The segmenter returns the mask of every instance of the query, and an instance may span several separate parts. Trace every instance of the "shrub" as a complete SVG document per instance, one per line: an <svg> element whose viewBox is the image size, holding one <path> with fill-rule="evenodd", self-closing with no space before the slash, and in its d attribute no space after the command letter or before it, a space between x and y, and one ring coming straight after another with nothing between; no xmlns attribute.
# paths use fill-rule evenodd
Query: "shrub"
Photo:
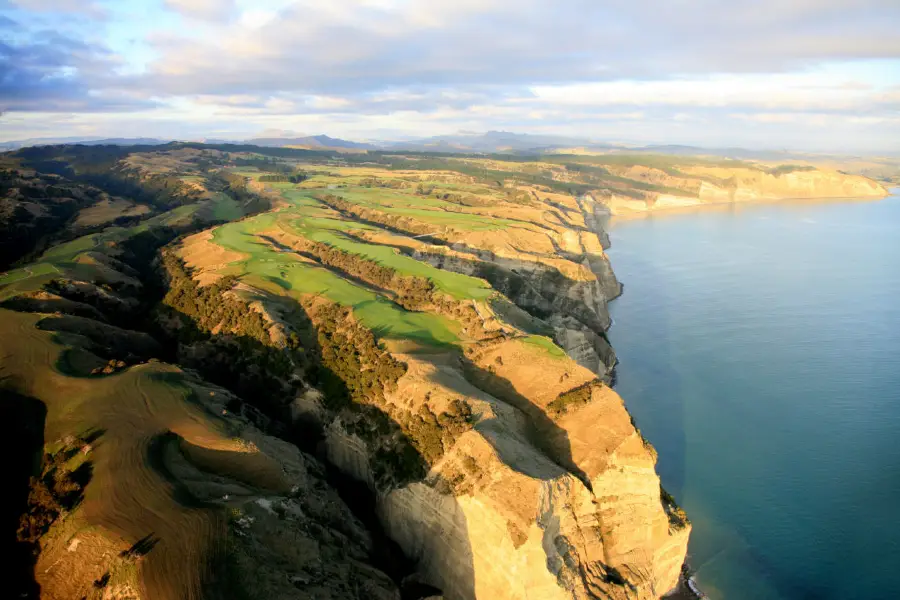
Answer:
<svg viewBox="0 0 900 600"><path fill-rule="evenodd" d="M593 389L597 386L602 384L597 380L593 380L558 395L556 399L550 402L547 407L550 414L556 416L567 413L570 410L589 403L591 400Z"/></svg>
<svg viewBox="0 0 900 600"><path fill-rule="evenodd" d="M76 467L72 467L73 458L82 450L90 447L86 439L71 437L66 439L61 449L52 454L45 454L42 463L40 476L31 479L26 511L20 519L17 535L17 540L33 545L35 553L40 539L60 516L76 507L80 502L91 475L91 462L81 460Z"/></svg>

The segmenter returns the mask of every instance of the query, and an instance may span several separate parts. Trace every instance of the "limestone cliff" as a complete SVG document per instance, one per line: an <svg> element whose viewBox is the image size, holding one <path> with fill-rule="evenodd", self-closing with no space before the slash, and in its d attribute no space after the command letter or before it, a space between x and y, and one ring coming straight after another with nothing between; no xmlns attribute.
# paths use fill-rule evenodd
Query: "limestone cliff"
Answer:
<svg viewBox="0 0 900 600"><path fill-rule="evenodd" d="M657 598L677 584L691 527L661 500L659 480L654 471L655 456L635 429L620 398L609 387L590 383L591 374L566 360L529 369L538 357L509 341L473 358L476 365L496 364L496 356L503 356L503 366L490 376L462 376L451 365L439 372L410 356L402 357L411 366L388 401L397 405L424 402L423 390L428 389L430 403L448 395L463 396L478 411L473 428L461 435L422 481L378 491L378 509L385 529L417 563L424 580L440 588L448 600L479 598L517 599ZM373 445L349 431L338 419L328 421L324 443L329 461L360 480L372 482ZM587 380L589 399L584 403L554 410L553 401L569 382ZM510 388L496 382L516 381Z"/></svg>
<svg viewBox="0 0 900 600"><path fill-rule="evenodd" d="M550 325L555 340L569 354L552 359L517 336L506 333L470 346L461 359L390 352L407 370L379 402L379 408L416 437L415 415L440 414L452 401L462 401L473 411L469 424L461 434L443 441L443 452L427 465L424 478L399 485L383 484L376 458L389 442L385 436L361 432L355 416L329 410L321 395L306 395L294 403L295 414L323 425L323 451L329 462L377 490L378 511L386 531L418 565L421 579L441 589L448 600L480 598L517 599L658 598L677 584L691 528L681 512L664 498L655 469L655 453L635 428L621 398L596 376L608 377L616 359L603 334L610 324L606 303L622 290L603 251L605 209L587 197L571 202L570 221L534 236L493 232L490 237L455 231L417 239L381 232L364 236L369 241L396 246L408 255L442 269L482 277L512 302L512 306L497 299L476 309L483 318Z"/></svg>
<svg viewBox="0 0 900 600"><path fill-rule="evenodd" d="M751 166L722 166L688 165L667 171L641 166L613 169L619 175L654 186L641 193L624 194L614 190L601 191L598 196L613 213L618 215L700 205L800 198L880 198L889 194L878 182L865 177L822 168L785 166L770 168Z"/></svg>

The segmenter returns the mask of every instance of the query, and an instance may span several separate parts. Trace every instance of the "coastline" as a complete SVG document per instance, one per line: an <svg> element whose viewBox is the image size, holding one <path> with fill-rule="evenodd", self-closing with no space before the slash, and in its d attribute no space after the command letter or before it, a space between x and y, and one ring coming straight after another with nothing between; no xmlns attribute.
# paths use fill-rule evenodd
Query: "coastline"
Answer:
<svg viewBox="0 0 900 600"><path fill-rule="evenodd" d="M609 212L611 221L624 221L647 218L651 218L656 215L669 216L684 214L692 214L699 211L714 211L729 212L764 205L780 204L787 205L827 204L834 203L881 201L894 195L891 190L887 189L887 194L882 196L816 197L798 197L762 198L742 201L702 202L678 205L674 204L644 209L635 209L624 207L617 208L599 201Z"/></svg>
<svg viewBox="0 0 900 600"><path fill-rule="evenodd" d="M701 600L709 597L701 591L693 579L693 570L690 565L690 555L686 554L682 564L676 587L661 597L671 600ZM602 229L603 233L608 235L608 227L615 215L610 214L604 218ZM625 283L619 282L620 290L618 295L614 298L609 299L610 302L625 295ZM613 380L609 385L614 387L615 375L615 366L619 363L617 358L616 362L611 370ZM615 319L610 315L610 320L607 332L615 326ZM607 211L610 209L601 203Z"/></svg>
<svg viewBox="0 0 900 600"><path fill-rule="evenodd" d="M680 575L678 583L675 589L663 597L667 600L701 600L709 597L701 591L694 579L687 559L682 567L681 577Z"/></svg>

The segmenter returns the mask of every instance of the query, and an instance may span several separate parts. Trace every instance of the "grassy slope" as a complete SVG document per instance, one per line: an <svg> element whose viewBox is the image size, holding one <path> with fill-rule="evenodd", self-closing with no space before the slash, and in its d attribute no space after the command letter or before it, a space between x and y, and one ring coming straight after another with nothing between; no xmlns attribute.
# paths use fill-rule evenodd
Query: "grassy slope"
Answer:
<svg viewBox="0 0 900 600"><path fill-rule="evenodd" d="M345 279L322 267L311 264L290 252L281 252L255 235L268 230L277 224L280 215L266 214L239 222L227 224L216 229L213 239L225 248L244 254L246 258L229 268L230 272L238 274L252 284L270 291L297 296L305 294L322 295L335 302L352 307L357 318L382 337L390 339L406 339L430 346L442 346L457 342L453 324L445 318L427 313L410 312L372 291Z"/></svg>
<svg viewBox="0 0 900 600"><path fill-rule="evenodd" d="M200 578L216 537L223 533L223 514L184 505L174 499L169 483L150 464L150 444L154 437L169 431L182 431L186 436L227 443L227 433L216 418L189 402L189 390L178 370L162 363L141 365L112 376L87 379L67 376L56 366L64 347L54 342L52 334L33 327L40 315L17 313L0 309L0 339L17 339L15 352L4 357L1 374L24 387L28 394L44 402L47 408L45 439L49 444L68 435L80 435L90 431L102 432L88 457L93 464L93 474L83 503L65 529L51 532L51 537L42 542L44 549L37 571L49 570L48 560L57 555L58 546L67 547L71 539L97 533L109 544L107 550L122 551L151 533L160 542L149 559L138 566L150 597L173 598L199 592ZM110 562L90 553L82 553L81 573L69 574L82 583L86 574L99 579L110 566ZM65 568L42 576L55 590L68 589L74 594L83 591L70 588L76 581L67 581ZM66 539L53 539L53 533Z"/></svg>
<svg viewBox="0 0 900 600"><path fill-rule="evenodd" d="M454 204L433 198L416 195L409 191L405 191L375 188L351 188L338 190L335 194L357 205L376 209L389 214L410 217L425 223L468 231L485 231L502 229L515 223L511 220L500 218L487 219L480 215L461 212Z"/></svg>
<svg viewBox="0 0 900 600"><path fill-rule="evenodd" d="M348 252L362 256L379 264L395 269L401 274L426 278L433 282L439 290L443 291L458 299L486 299L494 292L487 283L479 279L435 268L428 264L400 254L392 248L359 242L341 233L351 230L366 230L375 228L367 224L334 217L334 212L322 210L321 205L309 194L295 191L282 191L283 196L292 202L294 209L290 211L280 220L279 225L286 230L316 242L321 242ZM345 198L350 199L351 195L346 193Z"/></svg>
<svg viewBox="0 0 900 600"><path fill-rule="evenodd" d="M36 572L40 584L60 597L99 597L104 591L93 590L93 582L111 573L108 589L139 589L146 598L202 598L201 585L214 557L220 558L225 545L227 509L192 499L165 471L166 456L182 450L159 448L159 439L179 439L204 459L201 471L210 473L216 487L222 485L218 475L241 481L256 494L287 493L281 470L270 459L241 447L225 419L196 401L199 383L173 366L157 362L132 366L107 377L72 377L67 356L78 336L51 333L34 327L43 315L15 312L0 308L0 340L15 340L15 345L0 344L0 381L44 403L47 408L45 439L49 451L64 437L99 431L100 437L88 454L75 457L93 463L93 473L82 504L41 538L41 552ZM110 246L154 227L239 218L244 214L239 204L219 193L210 200L177 208L129 228L115 227L51 248L35 263L0 276L0 299L41 288L49 280L62 276L100 282L110 269L95 261L88 252L105 253ZM397 317L397 307L371 293L364 299L346 283L320 268L322 278L316 285L308 273L294 282L300 287L345 289L346 298L356 300L369 320L426 343L448 344L456 339L446 322L430 315L410 313ZM121 554L143 538L157 542L144 561L125 559ZM235 224L235 239L243 239L238 229L258 224L250 220ZM259 270L265 274L268 257L261 258ZM271 222L275 215L262 215L260 223ZM74 540L79 542L78 551L72 550ZM90 355L79 348L78 356Z"/></svg>
<svg viewBox="0 0 900 600"><path fill-rule="evenodd" d="M321 295L334 302L352 307L356 317L380 338L409 342L426 347L448 347L462 343L458 323L436 314L408 311L371 289L342 277L289 251L280 251L260 237L274 229L332 246L396 270L399 274L428 278L440 290L459 300L484 301L495 292L484 280L440 269L398 253L394 248L361 242L344 233L377 229L372 225L338 215L316 199L324 182L307 180L304 184L271 183L267 186L278 191L289 205L277 211L216 228L213 240L228 250L242 253L246 259L231 264L226 270L253 285L271 292L297 297L310 294ZM515 221L463 212L444 212L448 210L461 211L460 206L432 197L416 195L412 190L358 187L353 185L372 173L345 168L340 175L333 172L327 178L330 184L340 181L345 187L327 190L357 205L372 208L386 213L410 216L422 222L451 224L458 229L479 231L505 228ZM497 197L494 191L482 185L435 182L427 180L423 183L449 191L460 191L486 198ZM565 358L565 353L548 338L536 335L522 337L521 343L543 350L548 358L557 359Z"/></svg>
<svg viewBox="0 0 900 600"><path fill-rule="evenodd" d="M33 285L26 289L37 289L47 280L76 269L76 261L81 254L102 249L105 245L119 243L138 234L160 226L177 226L186 224L196 217L202 220L214 221L231 220L243 216L243 212L238 204L231 198L223 194L217 194L208 201L178 207L145 220L133 227L108 227L101 232L80 237L68 242L50 248L32 264L0 274L0 286L11 284L18 284L15 289L21 291L28 280L32 280ZM9 296L11 289L0 287L0 299Z"/></svg>

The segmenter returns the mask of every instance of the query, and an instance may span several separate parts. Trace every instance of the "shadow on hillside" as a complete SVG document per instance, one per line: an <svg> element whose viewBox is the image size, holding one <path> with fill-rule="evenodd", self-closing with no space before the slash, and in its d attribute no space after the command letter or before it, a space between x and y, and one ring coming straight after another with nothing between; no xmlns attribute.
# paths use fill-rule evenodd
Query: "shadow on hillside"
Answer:
<svg viewBox="0 0 900 600"><path fill-rule="evenodd" d="M151 532L138 540L130 547L120 553L120 557L135 559L141 558L150 553L159 542L159 538L157 537Z"/></svg>
<svg viewBox="0 0 900 600"><path fill-rule="evenodd" d="M34 398L0 388L0 399L7 427L0 449L4 457L19 457L8 462L9 487L12 497L8 499L7 510L0 517L2 536L3 555L11 577L4 582L4 587L12 598L40 598L40 586L36 583L34 570L39 550L36 544L18 540L19 519L27 511L31 478L40 475L44 441L44 426L47 412L44 403ZM7 384L8 380L0 379L0 386Z"/></svg>
<svg viewBox="0 0 900 600"><path fill-rule="evenodd" d="M348 415L357 415L351 431L367 441L371 449L369 467L381 484L381 493L425 478L431 467L398 422L373 404L360 405L352 402L350 389L342 377L323 364L324 350L319 342L317 330L308 314L298 303L266 294L263 300L268 307L276 307L282 318L299 332L300 348L282 347L264 344L252 336L207 332L183 312L172 310L182 323L175 337L167 341L175 346L179 363L195 370L206 379L231 391L238 397L226 407L229 411L245 416L266 432L291 442L326 465L325 478L369 532L372 539L371 564L389 576L401 590L403 600L416 600L438 593L431 583L414 576L418 561L432 559L420 543L421 555L406 556L398 543L391 539L380 520L376 503L377 492L369 483L357 480L329 462L322 449L323 424L306 420L294 421L291 403L308 388L305 383L294 378L285 366L288 357L305 369L304 379L325 393L324 404L333 412L340 414L344 422L353 421ZM453 558L468 567L454 574L454 593L450 597L463 599L474 598L474 569L467 534L459 538L453 550ZM444 545L440 532L432 532L434 544ZM465 521L463 513L457 509L457 517Z"/></svg>
<svg viewBox="0 0 900 600"><path fill-rule="evenodd" d="M474 599L474 567L465 516L452 496L444 496L444 512L451 514L458 525L458 533L451 542L453 553L446 553L447 543L441 530L429 530L429 547L423 547L419 538L410 535L406 516L394 520L400 535L406 535L406 549L415 549L416 556L405 556L399 545L390 538L379 517L375 490L331 466L319 450L322 437L322 424L293 423L291 404L298 395L308 389L304 382L293 377L291 359L305 369L305 379L325 392L326 403L361 415L353 433L364 433L367 428L373 436L370 455L372 471L383 470L381 493L424 479L431 467L398 423L375 405L354 405L346 381L322 363L323 349L312 321L300 305L275 296L264 297L265 303L284 308L284 317L302 333L299 343L276 346L262 343L253 336L206 331L186 313L171 308L166 318L177 318L179 325L168 331L147 319L149 307L161 300L166 286L142 271L144 287L140 305L129 320L107 312L102 304L91 304L109 322L63 314L43 319L39 328L53 331L60 343L68 346L92 366L97 359L88 349L112 359L124 356L136 362L159 356L195 370L206 379L233 392L239 399L226 406L229 411L242 415L268 433L291 442L326 463L326 479L369 531L372 540L370 564L388 575L402 591L402 600L417 600L437 593L429 584L449 584L448 598ZM437 582L413 575L419 562L443 568L441 561L435 562L435 551L441 551L442 561L452 560L455 566L449 581ZM163 435L151 444L149 460L160 470L161 457L171 440ZM176 500L187 506L202 508L204 503L176 485ZM166 238L141 242L139 255L146 254ZM110 322L151 332L151 340L135 330L121 330ZM22 488L27 500L27 476ZM425 521L417 526L428 529L431 525Z"/></svg>
<svg viewBox="0 0 900 600"><path fill-rule="evenodd" d="M516 408L528 417L529 427L528 437L531 443L553 462L582 481L588 489L592 489L590 478L574 461L567 432L556 424L543 409L537 406L530 400L518 392L509 380L477 365L466 357L462 357L461 361L465 378L478 388ZM499 445L495 445L495 449L510 467L516 469L520 462L516 456L504 456L505 449ZM532 477L545 478L541 473L519 471Z"/></svg>
<svg viewBox="0 0 900 600"><path fill-rule="evenodd" d="M392 244L402 253L451 272L465 273L486 280L491 286L506 296L518 306L533 316L542 319L546 319L557 313L572 317L591 330L601 335L605 332L605 323L585 301L583 293L573 297L567 296L560 298L560 290L566 290L582 282L571 279L549 266L544 273L535 275L528 272L522 273L511 267L502 266L492 261L492 257L483 257L483 251L453 244L453 250L471 255L471 258L452 257L453 261L463 267L447 268L448 257L440 253L429 254L416 251L413 247L400 244Z"/></svg>

